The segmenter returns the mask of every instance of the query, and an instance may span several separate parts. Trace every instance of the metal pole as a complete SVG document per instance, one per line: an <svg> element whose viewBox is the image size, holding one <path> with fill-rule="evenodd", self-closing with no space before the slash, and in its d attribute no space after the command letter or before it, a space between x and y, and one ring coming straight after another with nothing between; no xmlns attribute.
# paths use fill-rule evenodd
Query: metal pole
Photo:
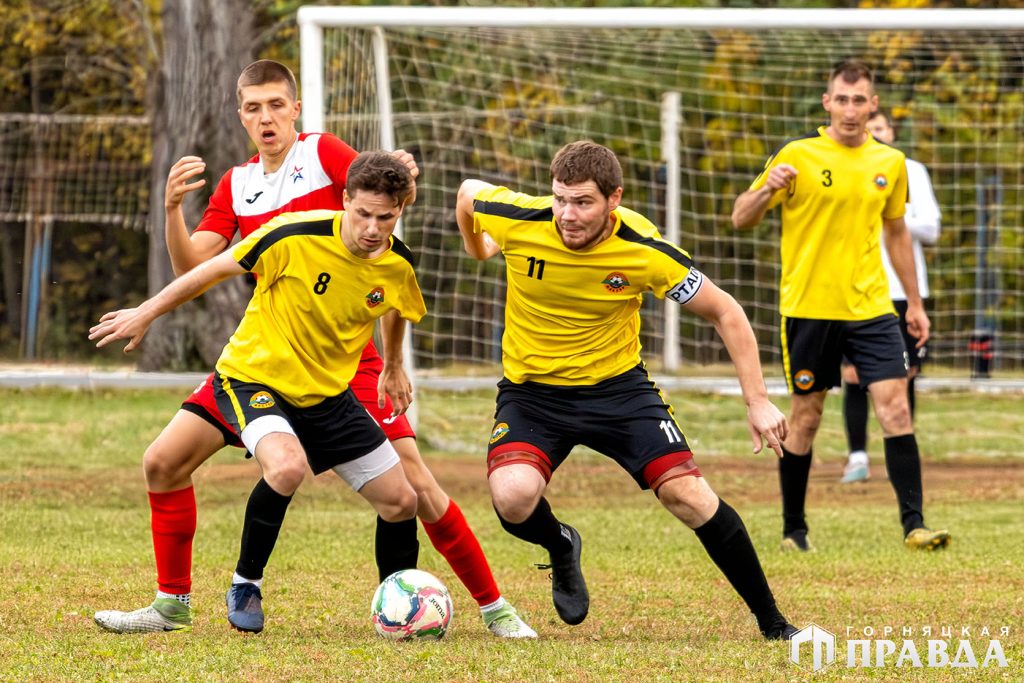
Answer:
<svg viewBox="0 0 1024 683"><path fill-rule="evenodd" d="M681 98L680 92L667 92L662 95L661 106L661 155L666 167L665 230L665 238L674 244L678 244L680 239L680 201L681 183L679 138ZM664 339L663 360L665 372L676 372L680 364L679 333L679 305L667 298L664 303Z"/></svg>
<svg viewBox="0 0 1024 683"><path fill-rule="evenodd" d="M379 135L381 149L392 151L396 148L390 81L387 40L382 27L374 27L372 34L372 48L374 60L380 130ZM410 378L414 376L415 366L412 340L413 328L410 324L403 340L403 355L405 370ZM405 416L415 428L418 421L418 405L414 400ZM400 219L395 228L394 234L401 239L404 225Z"/></svg>
<svg viewBox="0 0 1024 683"><path fill-rule="evenodd" d="M324 106L323 31L322 26L306 18L300 13L299 17L300 37L300 68L302 103L302 131L307 132L324 132Z"/></svg>

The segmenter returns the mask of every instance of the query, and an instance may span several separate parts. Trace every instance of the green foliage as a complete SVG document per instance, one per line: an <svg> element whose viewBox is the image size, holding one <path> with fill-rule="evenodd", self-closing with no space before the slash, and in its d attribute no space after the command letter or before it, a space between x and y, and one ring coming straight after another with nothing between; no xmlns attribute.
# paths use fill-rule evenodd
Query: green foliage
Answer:
<svg viewBox="0 0 1024 683"><path fill-rule="evenodd" d="M11 0L0 5L0 112L106 114L143 114L147 79L155 63L154 37L150 28L159 4L158 0L134 2L127 0Z"/></svg>
<svg viewBox="0 0 1024 683"><path fill-rule="evenodd" d="M501 296L499 268L446 257L461 247L446 210L460 179L479 174L533 192L546 192L545 160L566 140L584 133L610 144L623 160L629 204L663 223L664 191L657 126L634 123L657 120L660 94L671 89L684 93L683 128L684 244L713 278L726 283L751 314L763 350L776 349L777 316L772 297L778 278L775 223L769 218L747 239L736 239L727 220L734 197L746 187L772 149L786 139L806 132L794 120L821 121L820 96L826 69L838 57L858 54L875 68L884 105L892 110L901 131L897 143L930 168L945 221L940 243L928 251L936 338L950 340L945 359L965 357L958 342L977 303L973 291L981 221L991 238L989 264L1001 295L986 311L1012 340L1024 333L1020 312L1024 136L1024 36L982 34L967 44L937 33L835 30L816 43L797 32L633 32L626 42L615 32L560 32L560 48L512 58L510 48L533 45L530 32L471 37L426 30L413 41L392 42L398 142L427 140L439 150L426 159L419 215L425 230L410 234L409 245L422 254L423 272L446 273L463 288L477 278L487 283L475 296ZM147 114L147 87L159 67L161 0L10 0L0 5L0 112L99 114ZM0 131L1 208L15 215L61 212L80 222L97 213L120 215L124 226L144 227L149 203L150 133L148 127L107 123L78 127L64 138L33 125ZM416 335L419 351L447 357L469 351L478 361L492 357L491 332L473 328L459 302L441 297L428 303L433 311L452 315L426 319L439 335ZM303 0L261 0L251 5L260 32L258 52L299 69L296 12ZM963 4L923 0L676 2L647 2L656 6L811 7L937 7ZM374 94L355 78L328 91L329 127L342 133L345 114L370 110ZM39 192L19 166L7 181L6 168L39 155L24 144L31 138L60 169L61 192ZM351 62L369 60L366 36L329 53L328 72L344 73ZM722 360L725 351L698 322L686 322L686 338L709 341L692 352L707 361ZM999 209L980 216L975 186L996 178L1003 195L985 195ZM374 133L357 130L342 136L358 148L377 145ZM55 302L54 312L92 308L96 297ZM803 64L781 73L776 56L803 53ZM456 350L459 338L478 332L485 338L472 351ZM631 6L633 2L573 0L559 6ZM462 119L421 116L439 102ZM145 243L125 246L140 264L148 260ZM57 337L46 347L56 355L76 352ZM972 1L970 7L1023 7L1024 3ZM60 199L54 206L26 205L28 196ZM68 339L75 334L53 319L49 330ZM97 239L112 226L91 224ZM431 60L426 55L443 50L445 61ZM15 335L0 329L0 346ZM613 78L620 84L612 93L604 84ZM86 294L80 288L66 287L60 293ZM62 258L90 258L82 251ZM472 5L508 5L487 0ZM470 4L444 0L432 5Z"/></svg>

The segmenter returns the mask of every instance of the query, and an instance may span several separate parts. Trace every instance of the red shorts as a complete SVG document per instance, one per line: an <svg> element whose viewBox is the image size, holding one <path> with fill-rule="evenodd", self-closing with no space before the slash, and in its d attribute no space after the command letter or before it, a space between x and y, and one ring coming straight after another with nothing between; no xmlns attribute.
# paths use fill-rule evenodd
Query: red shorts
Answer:
<svg viewBox="0 0 1024 683"><path fill-rule="evenodd" d="M371 341L363 351L356 374L350 383L350 388L366 410L380 426L389 440L393 441L399 438L416 436L405 415L391 417L393 407L389 398L385 396L385 408L379 408L377 404L377 391L378 379L383 366L383 362ZM213 383L214 376L212 372L182 404L181 408L204 419L221 432L227 445L244 448L240 440L222 416L214 398Z"/></svg>

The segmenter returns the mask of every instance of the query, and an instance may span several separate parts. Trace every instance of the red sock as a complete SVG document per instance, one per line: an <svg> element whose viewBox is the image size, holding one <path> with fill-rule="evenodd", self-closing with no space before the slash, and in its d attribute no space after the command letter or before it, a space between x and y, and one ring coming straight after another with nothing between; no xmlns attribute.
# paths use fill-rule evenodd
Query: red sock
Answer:
<svg viewBox="0 0 1024 683"><path fill-rule="evenodd" d="M454 500L450 500L448 508L442 517L435 523L423 522L424 528L433 546L447 561L477 602L482 606L494 602L501 596L485 556L477 539L468 525L466 519Z"/></svg>
<svg viewBox="0 0 1024 683"><path fill-rule="evenodd" d="M157 571L158 587L160 591L172 594L185 594L191 592L192 544L196 529L197 511L193 486L184 489L161 493L149 492L152 531Z"/></svg>

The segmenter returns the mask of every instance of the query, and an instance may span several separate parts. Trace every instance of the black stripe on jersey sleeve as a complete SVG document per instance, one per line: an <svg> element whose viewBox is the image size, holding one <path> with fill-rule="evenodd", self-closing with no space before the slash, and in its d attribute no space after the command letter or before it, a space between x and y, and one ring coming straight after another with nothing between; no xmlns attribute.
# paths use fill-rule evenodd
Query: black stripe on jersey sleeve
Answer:
<svg viewBox="0 0 1024 683"><path fill-rule="evenodd" d="M491 202L480 200L474 200L474 212L516 220L529 221L550 221L553 217L552 207L538 208L519 207L513 204L498 202Z"/></svg>
<svg viewBox="0 0 1024 683"><path fill-rule="evenodd" d="M307 221L285 224L271 230L250 249L238 262L245 269L251 271L262 254L272 246L281 240L293 236L333 236L333 227L334 217L313 221Z"/></svg>
<svg viewBox="0 0 1024 683"><path fill-rule="evenodd" d="M634 242L661 252L665 254L680 264L689 269L693 268L693 261L680 249L669 242L655 238L643 236L635 230L623 223L616 234L620 238L630 242Z"/></svg>
<svg viewBox="0 0 1024 683"><path fill-rule="evenodd" d="M411 266L415 267L415 258L413 252L396 236L392 236L392 243L391 247L393 252L407 261Z"/></svg>

